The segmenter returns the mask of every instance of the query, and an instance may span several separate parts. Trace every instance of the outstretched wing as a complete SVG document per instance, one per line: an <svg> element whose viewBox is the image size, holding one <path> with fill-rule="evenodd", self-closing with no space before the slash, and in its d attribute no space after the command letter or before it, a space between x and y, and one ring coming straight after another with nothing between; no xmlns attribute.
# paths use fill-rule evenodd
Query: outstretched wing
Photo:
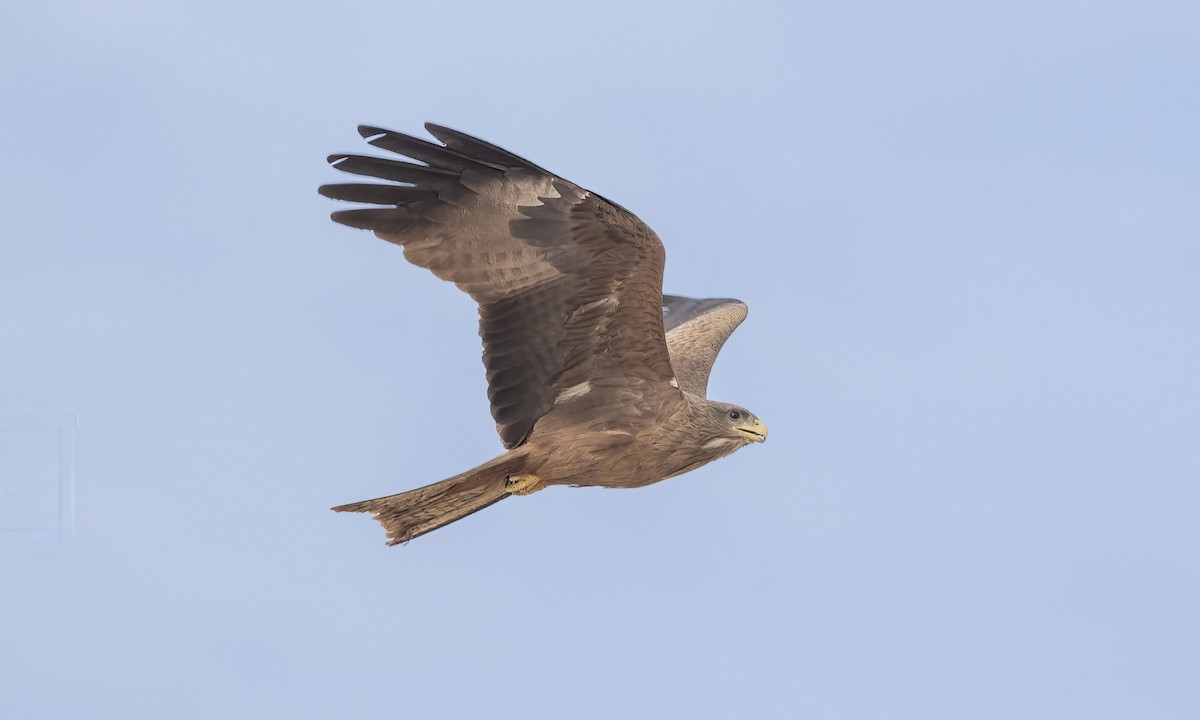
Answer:
<svg viewBox="0 0 1200 720"><path fill-rule="evenodd" d="M740 301L731 299L696 299L664 294L662 309L668 349L679 385L685 391L700 397L706 397L708 379L713 365L720 350L728 338L747 316L748 307Z"/></svg>
<svg viewBox="0 0 1200 720"><path fill-rule="evenodd" d="M505 447L519 446L560 395L600 386L633 402L648 392L670 392L673 375L664 335L660 301L665 252L656 234L630 212L509 152L471 136L428 123L425 128L445 145L374 127L360 126L359 133L372 145L422 163L355 155L333 155L328 160L341 171L388 180L395 184L332 184L319 188L326 197L387 207L337 211L330 216L339 223L374 231L377 236L404 247L405 258L466 291L478 303L492 414Z"/></svg>

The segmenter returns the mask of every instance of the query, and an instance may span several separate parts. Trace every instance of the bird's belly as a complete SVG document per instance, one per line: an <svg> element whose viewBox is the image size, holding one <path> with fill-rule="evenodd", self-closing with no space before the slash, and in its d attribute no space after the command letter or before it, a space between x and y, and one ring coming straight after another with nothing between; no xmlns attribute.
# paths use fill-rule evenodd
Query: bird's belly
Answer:
<svg viewBox="0 0 1200 720"><path fill-rule="evenodd" d="M557 443L543 441L538 444L543 451L544 461L537 473L548 484L621 488L641 487L655 483L684 470L670 461L674 454L673 449L656 442L648 442L624 433L601 432L566 438Z"/></svg>

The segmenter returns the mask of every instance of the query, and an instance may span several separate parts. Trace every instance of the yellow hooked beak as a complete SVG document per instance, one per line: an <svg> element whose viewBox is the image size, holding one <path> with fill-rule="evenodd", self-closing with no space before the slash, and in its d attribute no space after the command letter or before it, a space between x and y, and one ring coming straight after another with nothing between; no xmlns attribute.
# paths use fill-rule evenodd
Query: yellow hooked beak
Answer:
<svg viewBox="0 0 1200 720"><path fill-rule="evenodd" d="M765 442L768 433L767 426L756 419L752 424L737 426L734 429L739 431L748 435L753 442Z"/></svg>

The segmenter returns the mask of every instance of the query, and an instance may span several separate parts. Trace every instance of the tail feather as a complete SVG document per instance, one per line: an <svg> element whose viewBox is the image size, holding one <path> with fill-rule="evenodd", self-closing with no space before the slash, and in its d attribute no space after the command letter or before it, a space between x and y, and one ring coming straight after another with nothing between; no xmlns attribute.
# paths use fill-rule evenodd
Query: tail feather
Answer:
<svg viewBox="0 0 1200 720"><path fill-rule="evenodd" d="M509 496L505 488L507 476L518 473L522 465L521 458L510 452L454 477L403 493L334 507L336 512L370 512L387 532L389 546L399 544L442 527L485 508Z"/></svg>

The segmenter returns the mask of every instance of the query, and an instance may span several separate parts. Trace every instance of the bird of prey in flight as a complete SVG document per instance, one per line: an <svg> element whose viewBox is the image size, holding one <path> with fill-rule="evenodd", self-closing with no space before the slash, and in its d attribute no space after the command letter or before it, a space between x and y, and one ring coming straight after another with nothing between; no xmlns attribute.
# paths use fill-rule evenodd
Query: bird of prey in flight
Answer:
<svg viewBox="0 0 1200 720"><path fill-rule="evenodd" d="M477 301L492 417L506 451L494 459L451 478L399 494L335 507L336 512L371 512L387 531L389 545L406 542L514 495L526 495L552 485L636 488L682 474L767 437L767 427L744 407L706 399L708 376L721 346L747 315L747 305L731 299L694 299L662 294L665 249L655 233L628 210L490 143L441 126L425 124L440 144L372 126L358 129L370 145L417 162L342 153L328 159L337 170L388 181L384 183L344 183L321 186L320 193L330 198L378 206L333 212L332 219L403 247L405 259L456 285Z"/></svg>

